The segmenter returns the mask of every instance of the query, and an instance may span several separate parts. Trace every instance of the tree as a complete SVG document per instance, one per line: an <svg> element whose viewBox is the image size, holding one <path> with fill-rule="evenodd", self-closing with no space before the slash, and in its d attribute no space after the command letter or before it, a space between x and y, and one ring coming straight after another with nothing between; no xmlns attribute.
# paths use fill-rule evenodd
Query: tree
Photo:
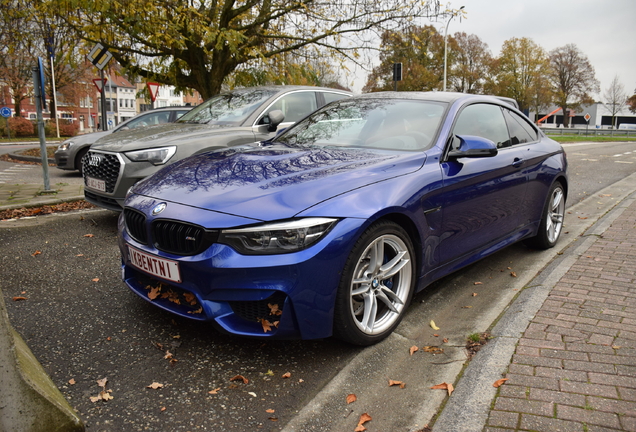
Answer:
<svg viewBox="0 0 636 432"><path fill-rule="evenodd" d="M476 94L483 93L484 85L492 58L487 44L481 41L481 39L475 35L468 35L463 32L454 33L454 38L456 45L456 49L452 51L454 61L449 75L450 87L455 91Z"/></svg>
<svg viewBox="0 0 636 432"><path fill-rule="evenodd" d="M169 85L174 85L177 90L195 89L205 98L219 93L227 77L242 67L252 66L257 62L310 46L320 47L319 54L322 58L335 57L360 62L359 53L373 47L372 33L395 29L416 17L432 17L443 13L438 0L337 0L326 2L311 0L227 0L185 2L181 0L132 0L124 2L107 2L99 0L44 0L50 13L61 15L87 42L103 44L129 73Z"/></svg>
<svg viewBox="0 0 636 432"><path fill-rule="evenodd" d="M627 103L631 112L636 113L636 90L634 90L634 95L630 97L627 101Z"/></svg>
<svg viewBox="0 0 636 432"><path fill-rule="evenodd" d="M21 102L32 96L32 70L35 47L32 39L22 36L32 30L32 24L29 19L27 4L21 0L0 0L0 74L14 101L14 111L17 116L21 116Z"/></svg>
<svg viewBox="0 0 636 432"><path fill-rule="evenodd" d="M528 110L532 105L536 95L541 94L542 88L549 86L544 79L544 74L547 67L547 58L543 49L529 38L512 38L504 42L498 61L495 74L497 83L497 94L515 99L519 104L521 110Z"/></svg>
<svg viewBox="0 0 636 432"><path fill-rule="evenodd" d="M621 84L618 75L616 75L611 82L610 87L605 90L603 94L603 104L611 114L612 118L612 127L616 128L615 119L616 115L620 112L627 103L628 99L628 95L625 91L623 84Z"/></svg>
<svg viewBox="0 0 636 432"><path fill-rule="evenodd" d="M421 27L413 25L402 31L388 31L383 33L380 48L380 65L373 68L363 89L366 92L394 90L393 73L393 63L402 63L402 70L403 80L399 82L399 90L408 91L428 91L437 89L441 87L443 68L443 55L444 43L443 38L434 27L429 25ZM449 45L454 44L454 41L449 41Z"/></svg>
<svg viewBox="0 0 636 432"><path fill-rule="evenodd" d="M599 83L595 76L595 72L593 67L585 55L573 44L569 44L562 47L556 48L549 53L550 70L549 74L549 78L554 90L554 102L563 110L563 127L569 127L569 120L568 109L577 110L581 104L592 102L590 93L594 93L599 91Z"/></svg>

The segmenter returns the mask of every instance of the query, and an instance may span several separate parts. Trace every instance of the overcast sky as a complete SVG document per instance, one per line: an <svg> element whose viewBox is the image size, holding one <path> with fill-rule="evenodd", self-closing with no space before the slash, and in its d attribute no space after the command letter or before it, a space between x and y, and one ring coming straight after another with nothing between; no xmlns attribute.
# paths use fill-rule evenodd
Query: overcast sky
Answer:
<svg viewBox="0 0 636 432"><path fill-rule="evenodd" d="M465 5L466 17L460 20L456 17L449 25L449 34L460 32L476 35L487 44L492 54L498 56L504 41L514 37L526 37L531 39L547 52L570 43L575 44L588 58L595 70L597 78L600 82L601 92L595 96L598 100L617 74L627 93L631 96L636 88L636 0L457 0L453 0L449 3L454 10ZM432 23L442 35L446 22ZM365 84L357 78L356 88Z"/></svg>

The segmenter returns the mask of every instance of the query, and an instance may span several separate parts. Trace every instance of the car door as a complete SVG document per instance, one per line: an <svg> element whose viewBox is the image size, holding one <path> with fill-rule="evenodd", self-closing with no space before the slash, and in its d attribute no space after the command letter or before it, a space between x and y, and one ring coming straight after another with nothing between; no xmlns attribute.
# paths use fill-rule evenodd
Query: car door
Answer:
<svg viewBox="0 0 636 432"><path fill-rule="evenodd" d="M442 241L440 245L440 260L444 263L460 258L490 244L500 241L513 233L521 223L522 218L520 211L525 196L527 181L523 165L523 150L512 145L501 106L494 104L478 103L464 107L458 115L447 143L447 151L458 145L459 139L455 136L477 136L491 140L497 145L498 153L492 157L446 159L441 163L444 191L443 204Z"/></svg>

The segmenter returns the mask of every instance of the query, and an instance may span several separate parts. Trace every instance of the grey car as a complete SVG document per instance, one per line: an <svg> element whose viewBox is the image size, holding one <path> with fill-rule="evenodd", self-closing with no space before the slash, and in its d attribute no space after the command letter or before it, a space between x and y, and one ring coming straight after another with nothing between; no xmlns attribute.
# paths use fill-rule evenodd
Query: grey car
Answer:
<svg viewBox="0 0 636 432"><path fill-rule="evenodd" d="M121 211L128 190L138 181L156 172L164 166L198 153L265 140L326 104L353 95L349 92L330 88L298 86L266 86L240 89L214 96L173 123L119 133L104 137L91 146L90 150L83 160L85 191L85 199L98 206L117 211Z"/></svg>
<svg viewBox="0 0 636 432"><path fill-rule="evenodd" d="M88 151L89 147L99 139L116 132L176 121L176 120L193 108L189 106L169 106L155 109L141 113L119 124L111 130L94 132L73 137L62 142L54 154L57 168L64 170L78 170L82 174L82 167L81 160Z"/></svg>

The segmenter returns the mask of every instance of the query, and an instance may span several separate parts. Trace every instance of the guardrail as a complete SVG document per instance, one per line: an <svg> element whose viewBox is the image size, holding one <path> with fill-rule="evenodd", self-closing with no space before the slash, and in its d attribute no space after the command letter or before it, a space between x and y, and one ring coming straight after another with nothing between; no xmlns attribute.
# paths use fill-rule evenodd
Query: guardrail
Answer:
<svg viewBox="0 0 636 432"><path fill-rule="evenodd" d="M612 129L599 129L593 128L593 129L571 128L540 128L547 135L566 135L589 136L600 136L623 137L636 137L636 130Z"/></svg>

